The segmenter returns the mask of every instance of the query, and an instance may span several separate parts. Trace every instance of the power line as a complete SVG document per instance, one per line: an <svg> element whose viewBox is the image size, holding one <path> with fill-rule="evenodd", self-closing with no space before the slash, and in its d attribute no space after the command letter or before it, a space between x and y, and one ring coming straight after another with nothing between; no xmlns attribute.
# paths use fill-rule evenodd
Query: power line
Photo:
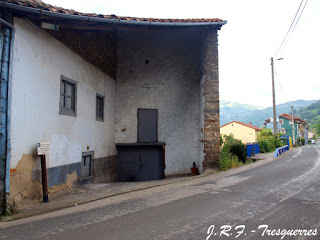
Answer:
<svg viewBox="0 0 320 240"><path fill-rule="evenodd" d="M303 7L302 11L301 11L299 16L293 28L293 29L290 34L287 41L286 42L283 47L284 48L289 41L292 35L292 34L294 31L297 25L304 10L306 5L307 5L308 1L309 0L306 0L306 2L304 6Z"/></svg>
<svg viewBox="0 0 320 240"><path fill-rule="evenodd" d="M278 77L276 78L279 84L280 88L282 92L285 97L286 99L287 97L287 101L289 99L287 95L285 93L280 82L279 77L276 70L275 68L275 75ZM286 103L289 107L290 108L292 107L289 105L289 101L286 102Z"/></svg>
<svg viewBox="0 0 320 240"><path fill-rule="evenodd" d="M291 24L281 44L278 49L274 55L275 56L279 51L283 45L293 25L298 14L303 2L305 1L303 0L302 0L297 11Z"/></svg>

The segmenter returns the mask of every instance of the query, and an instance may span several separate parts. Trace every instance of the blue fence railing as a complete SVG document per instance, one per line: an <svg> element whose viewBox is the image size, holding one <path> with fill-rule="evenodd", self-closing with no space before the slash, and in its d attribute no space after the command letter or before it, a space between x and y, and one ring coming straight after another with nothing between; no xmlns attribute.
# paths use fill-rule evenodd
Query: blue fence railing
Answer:
<svg viewBox="0 0 320 240"><path fill-rule="evenodd" d="M289 147L290 146L286 145L285 146L277 148L275 151L274 157L276 157L282 154L282 153L287 151L288 149L289 151Z"/></svg>

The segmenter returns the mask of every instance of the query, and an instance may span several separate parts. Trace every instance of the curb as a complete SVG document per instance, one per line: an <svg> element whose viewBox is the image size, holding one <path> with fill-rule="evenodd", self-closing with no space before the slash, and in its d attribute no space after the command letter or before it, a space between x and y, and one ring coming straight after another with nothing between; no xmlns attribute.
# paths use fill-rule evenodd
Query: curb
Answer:
<svg viewBox="0 0 320 240"><path fill-rule="evenodd" d="M137 188L130 190L120 192L103 196L101 197L93 198L81 201L80 202L76 204L72 204L68 203L62 206L53 207L45 209L43 209L40 211L36 212L36 211L23 214L24 213L20 214L19 213L9 216L4 216L0 222L9 222L29 217L43 214L55 211L60 210L79 205L81 205L92 202L117 196L129 193L131 193L154 188L158 187L172 184L180 182L183 182L195 179L204 177L215 173L217 171L215 170L208 170L203 173L199 175L188 177L181 179L165 182L150 186Z"/></svg>
<svg viewBox="0 0 320 240"><path fill-rule="evenodd" d="M279 158L269 158L261 160L257 160L253 163L246 165L233 169L229 169L225 171L210 170L208 169L202 173L203 174L182 178L184 179L179 179L166 182L159 183L151 186L137 188L130 190L120 192L107 195L100 197L93 198L81 201L79 203L73 204L67 203L61 206L54 207L42 209L39 211L32 211L20 214L18 213L11 216L4 216L0 222L0 229L1 227L1 223L9 222L13 222L13 221L30 217L61 210L75 206L93 202L125 194L136 192L168 185L181 182L186 182L191 180L196 179L202 178L210 175L214 175L216 173L224 175L222 177L233 175L238 173L258 167L268 163ZM256 163L260 162L260 164Z"/></svg>

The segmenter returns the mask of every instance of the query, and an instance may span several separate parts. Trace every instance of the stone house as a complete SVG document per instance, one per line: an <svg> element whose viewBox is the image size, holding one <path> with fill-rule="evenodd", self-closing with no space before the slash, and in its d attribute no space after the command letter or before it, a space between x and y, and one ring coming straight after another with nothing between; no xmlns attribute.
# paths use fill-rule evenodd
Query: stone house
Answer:
<svg viewBox="0 0 320 240"><path fill-rule="evenodd" d="M165 175L184 174L189 173L194 161L201 169L215 167L219 158L219 80L218 57L218 31L226 22L219 19L161 19L122 17L111 15L85 14L53 6L34 0L8 0L0 1L1 23L1 94L0 175L1 179L0 192L4 205L11 199L18 203L25 198L36 198L41 196L40 161L36 151L36 143L41 142L50 142L50 153L46 155L49 187L56 189L70 187L85 175L95 182L109 182L117 180L117 154L116 143L137 143L138 126L137 116L139 109L151 109L157 111L157 142L165 142Z"/></svg>

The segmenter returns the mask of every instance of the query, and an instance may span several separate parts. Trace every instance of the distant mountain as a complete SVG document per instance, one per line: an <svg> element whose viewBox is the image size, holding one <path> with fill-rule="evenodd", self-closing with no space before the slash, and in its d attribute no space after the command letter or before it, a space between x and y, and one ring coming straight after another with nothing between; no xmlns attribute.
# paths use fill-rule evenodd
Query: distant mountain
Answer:
<svg viewBox="0 0 320 240"><path fill-rule="evenodd" d="M241 104L239 103L222 100L220 102L220 125L223 125L234 120L238 120L242 117L240 116L244 116L255 110L259 110L264 108L260 107L259 107L247 104Z"/></svg>
<svg viewBox="0 0 320 240"><path fill-rule="evenodd" d="M303 119L306 119L308 124L311 128L314 128L316 124L320 122L320 100L306 107L300 108L297 112L297 116Z"/></svg>
<svg viewBox="0 0 320 240"><path fill-rule="evenodd" d="M220 125L223 125L227 123L235 120L243 122L249 124L250 122L255 126L261 127L264 125L265 119L272 117L273 113L273 107L263 108L247 104L243 104L226 101L221 100L220 105ZM299 110L302 107L307 107L312 104L319 100L298 100L282 104L276 105L276 111L278 116L283 113L291 113L291 106L295 106L295 110Z"/></svg>

